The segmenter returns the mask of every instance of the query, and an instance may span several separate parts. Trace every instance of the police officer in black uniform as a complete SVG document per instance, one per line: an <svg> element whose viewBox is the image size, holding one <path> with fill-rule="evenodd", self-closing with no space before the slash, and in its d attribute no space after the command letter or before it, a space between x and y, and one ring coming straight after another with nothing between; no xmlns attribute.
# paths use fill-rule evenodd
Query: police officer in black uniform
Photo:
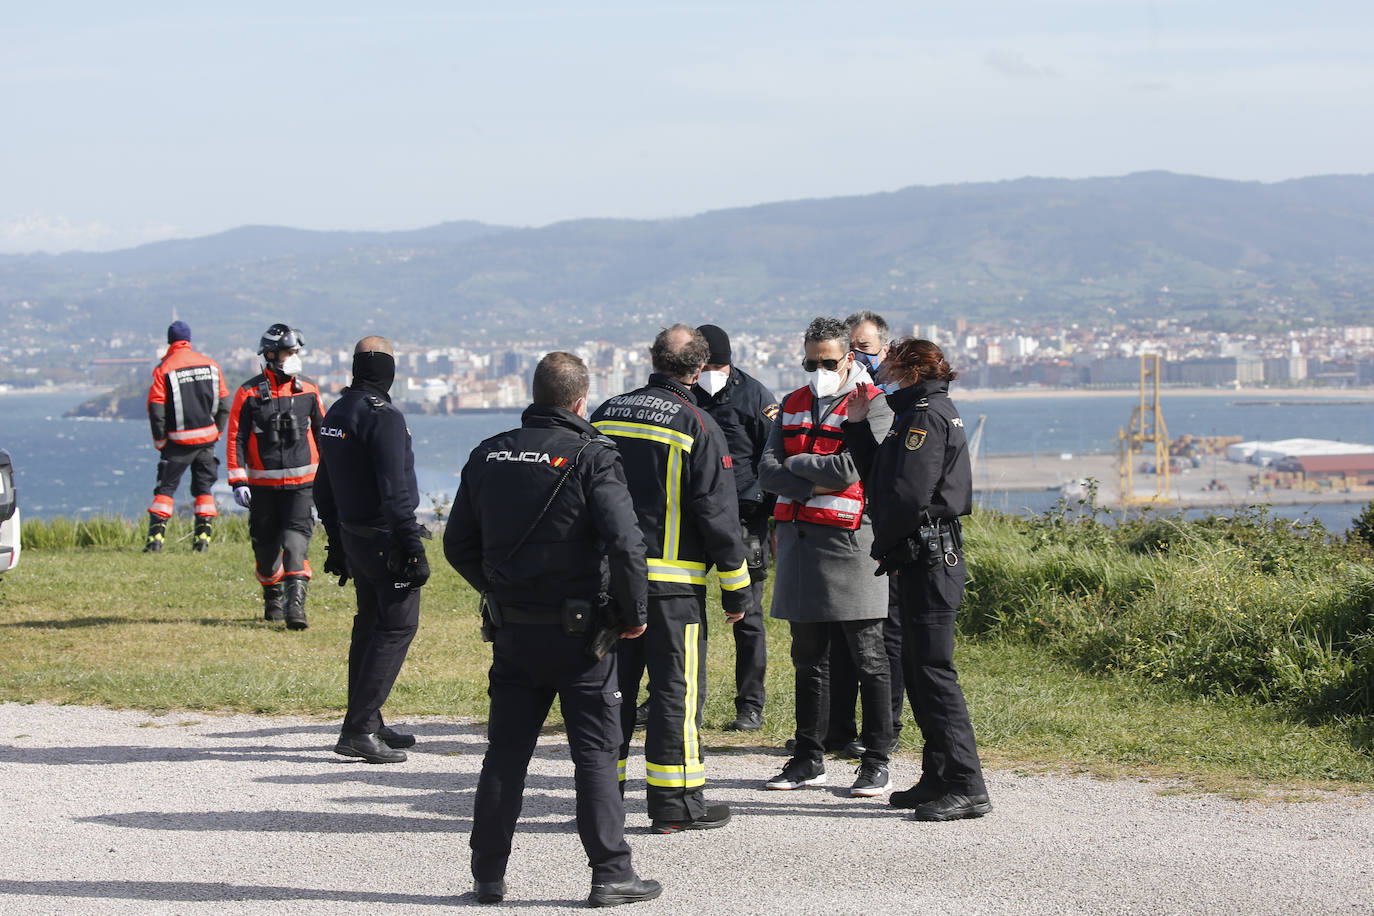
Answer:
<svg viewBox="0 0 1374 916"><path fill-rule="evenodd" d="M939 347L929 340L908 338L892 343L883 366L884 379L901 387L886 397L896 417L888 436L877 444L864 421L868 405L866 391L851 397L845 431L846 441L863 476L874 530L873 557L880 560L880 570L897 577L903 622L905 676L915 720L924 739L922 776L912 789L891 794L891 805L913 809L914 820L943 821L982 816L991 810L967 708L953 663L955 621L966 578L958 518L972 512L972 474L963 422L948 395L949 382L956 378Z"/></svg>
<svg viewBox="0 0 1374 916"><path fill-rule="evenodd" d="M405 761L405 748L415 744L415 736L399 733L384 725L380 711L394 684L418 627L420 591L430 574L422 539L428 535L415 519L418 498L411 439L403 414L391 404L389 392L396 370L391 344L384 337L370 336L359 341L354 350L352 381L325 416L320 433L321 462L314 492L319 515L329 537L324 572L340 576L340 586L353 577L358 607L353 624L349 656L348 707L335 752L376 764Z"/></svg>
<svg viewBox="0 0 1374 916"><path fill-rule="evenodd" d="M776 397L762 384L733 364L729 335L717 325L707 324L697 328L709 346L708 360L692 390L702 408L714 419L724 433L732 461L751 585L751 601L744 616L733 628L736 653L736 717L725 730L756 731L763 725L767 648L762 601L769 563L769 523L774 498L761 489L757 468L780 408Z"/></svg>
<svg viewBox="0 0 1374 916"><path fill-rule="evenodd" d="M533 404L522 414L522 426L486 440L470 454L444 535L446 560L483 596L484 624L493 641L487 749L477 789L470 842L476 896L480 903L500 902L530 758L554 697L558 697L575 766L578 831L592 871L591 906L607 906L653 899L662 892L658 882L637 877L624 836L624 805L618 782L621 696L616 651L604 651L615 638L634 639L645 633L647 591L645 553L619 452L612 441L599 435L585 418L590 375L580 357L556 351L543 357L533 374Z"/></svg>

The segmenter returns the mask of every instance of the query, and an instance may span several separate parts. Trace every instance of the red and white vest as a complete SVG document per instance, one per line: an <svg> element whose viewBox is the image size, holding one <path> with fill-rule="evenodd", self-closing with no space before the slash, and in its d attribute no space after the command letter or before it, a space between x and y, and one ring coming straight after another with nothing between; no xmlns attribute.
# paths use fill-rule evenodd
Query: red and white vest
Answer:
<svg viewBox="0 0 1374 916"><path fill-rule="evenodd" d="M783 446L787 456L799 454L829 455L842 451L845 446L842 424L847 414L848 395L838 397L827 414L820 417L815 396L810 386L806 386L791 393L783 402L781 417ZM777 497L774 514L777 521L800 521L856 530L860 527L864 504L862 481L857 481L841 492L817 495L801 503L784 496ZM881 391L875 386L869 386L870 398L877 396Z"/></svg>

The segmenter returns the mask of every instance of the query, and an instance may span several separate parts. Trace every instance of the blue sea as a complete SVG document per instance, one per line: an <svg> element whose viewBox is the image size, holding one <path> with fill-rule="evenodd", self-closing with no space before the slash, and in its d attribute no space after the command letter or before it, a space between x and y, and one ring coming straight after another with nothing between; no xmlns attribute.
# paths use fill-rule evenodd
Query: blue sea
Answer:
<svg viewBox="0 0 1374 916"><path fill-rule="evenodd" d="M0 394L0 445L14 457L21 507L29 518L102 514L141 518L152 496L157 458L145 422L62 418L63 413L89 396L87 392ZM1305 437L1374 443L1374 404L1368 399L1342 403L1285 392L1260 400L1250 394L1175 395L1164 392L1160 400L1170 435L1239 435L1248 440ZM1128 422L1135 399L1118 395L979 399L955 396L970 430L984 413L983 454L1020 454L1057 459L1061 453L1084 454L1113 452L1118 430ZM482 439L519 423L519 412L410 417L422 506L450 501L458 485L458 473L469 453ZM1041 512L1053 505L1059 494L1048 491L979 491L978 504L1010 512ZM1312 515L1337 532L1346 530L1364 503L1278 507L1276 513L1288 516ZM188 499L183 488L177 500Z"/></svg>

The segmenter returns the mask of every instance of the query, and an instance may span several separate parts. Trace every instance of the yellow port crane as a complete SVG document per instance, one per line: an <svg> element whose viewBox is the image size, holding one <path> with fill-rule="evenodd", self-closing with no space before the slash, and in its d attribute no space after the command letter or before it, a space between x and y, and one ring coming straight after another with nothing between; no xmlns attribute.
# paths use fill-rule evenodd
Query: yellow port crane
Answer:
<svg viewBox="0 0 1374 916"><path fill-rule="evenodd" d="M1161 361L1159 354L1142 354L1140 368L1140 401L1133 409L1128 427L1122 428L1119 433L1121 504L1125 506L1153 503L1166 503L1170 501L1170 458L1168 450L1168 434L1159 400ZM1146 445L1153 449L1156 474L1156 490L1154 496L1136 496L1134 487L1135 456L1146 454Z"/></svg>

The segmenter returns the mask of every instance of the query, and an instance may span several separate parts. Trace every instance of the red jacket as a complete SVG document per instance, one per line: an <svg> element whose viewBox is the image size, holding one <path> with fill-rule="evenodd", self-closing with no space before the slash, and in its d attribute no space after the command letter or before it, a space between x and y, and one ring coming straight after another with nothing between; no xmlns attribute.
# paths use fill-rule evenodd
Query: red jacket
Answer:
<svg viewBox="0 0 1374 916"><path fill-rule="evenodd" d="M166 354L154 371L147 399L147 406L152 436L156 447L160 450L169 442L185 446L201 446L215 443L224 429L229 410L228 403L229 394L219 365L212 359L191 349L190 341L176 341L170 345Z"/></svg>
<svg viewBox="0 0 1374 916"><path fill-rule="evenodd" d="M319 460L317 444L323 412L318 386L306 378L281 376L270 369L246 381L237 391L230 411L226 451L229 485L299 488L313 484Z"/></svg>
<svg viewBox="0 0 1374 916"><path fill-rule="evenodd" d="M816 399L811 388L807 386L794 391L785 398L778 421L781 425L783 446L787 456L802 454L830 455L845 450L845 441L842 425L847 414L848 397L838 398L825 416L818 416ZM775 518L779 521L800 521L855 530L859 529L864 508L863 482L857 481L841 492L817 495L802 503L780 495L775 505ZM876 386L869 386L870 399L881 392Z"/></svg>

